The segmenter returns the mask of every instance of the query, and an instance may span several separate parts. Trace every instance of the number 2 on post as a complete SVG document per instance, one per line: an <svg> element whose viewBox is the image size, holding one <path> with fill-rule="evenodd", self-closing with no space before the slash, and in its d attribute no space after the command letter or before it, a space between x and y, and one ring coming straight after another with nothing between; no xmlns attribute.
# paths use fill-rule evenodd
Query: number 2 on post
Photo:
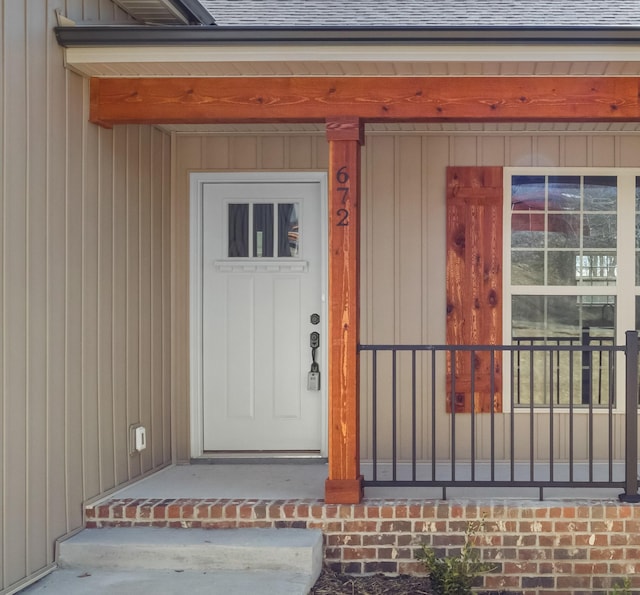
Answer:
<svg viewBox="0 0 640 595"><path fill-rule="evenodd" d="M340 186L336 189L338 193L342 193L341 200L342 205L346 205L349 193L349 187L344 185L349 181L350 177L346 166L342 166L336 173L336 180ZM336 212L338 219L336 226L349 226L349 210L345 208L339 208Z"/></svg>

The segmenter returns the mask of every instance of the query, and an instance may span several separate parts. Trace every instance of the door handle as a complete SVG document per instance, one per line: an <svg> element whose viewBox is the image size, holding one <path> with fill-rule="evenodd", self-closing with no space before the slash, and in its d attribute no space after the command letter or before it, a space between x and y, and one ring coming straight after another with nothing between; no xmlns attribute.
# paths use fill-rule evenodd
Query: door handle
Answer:
<svg viewBox="0 0 640 595"><path fill-rule="evenodd" d="M319 366L316 360L316 353L320 343L320 336L318 332L315 331L310 333L310 343L312 359L311 369L308 375L307 389L311 391L320 391L320 375Z"/></svg>

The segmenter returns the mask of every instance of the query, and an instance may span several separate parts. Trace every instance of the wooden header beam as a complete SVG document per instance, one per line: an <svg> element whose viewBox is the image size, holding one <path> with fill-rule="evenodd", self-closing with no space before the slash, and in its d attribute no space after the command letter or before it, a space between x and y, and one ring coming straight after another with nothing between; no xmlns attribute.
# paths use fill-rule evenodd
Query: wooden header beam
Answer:
<svg viewBox="0 0 640 595"><path fill-rule="evenodd" d="M497 122L522 121L640 121L639 79L634 77L292 77L229 78L95 78L91 80L91 121L106 126L131 123L142 124L294 122L322 122L332 118L356 118L371 122L396 121L428 122L433 121Z"/></svg>

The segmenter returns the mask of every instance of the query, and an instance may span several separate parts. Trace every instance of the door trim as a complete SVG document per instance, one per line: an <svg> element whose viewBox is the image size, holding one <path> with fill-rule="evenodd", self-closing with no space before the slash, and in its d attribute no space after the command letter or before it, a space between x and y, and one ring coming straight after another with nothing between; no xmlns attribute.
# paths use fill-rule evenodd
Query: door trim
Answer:
<svg viewBox="0 0 640 595"><path fill-rule="evenodd" d="M202 206L203 186L208 183L317 183L320 187L321 284L322 292L321 300L322 306L320 329L321 336L327 338L321 342L322 362L328 362L328 306L327 302L328 290L328 183L327 174L323 172L238 172L231 173L212 172L193 172L189 174L190 214L190 244L189 259L190 279L189 284L190 344L190 449L192 458L202 457L204 450L202 353L202 294L203 290L202 267L203 217ZM327 456L328 446L328 393L327 389L328 371L324 370L323 388L319 397L323 400L321 409L322 413L321 426L321 456Z"/></svg>

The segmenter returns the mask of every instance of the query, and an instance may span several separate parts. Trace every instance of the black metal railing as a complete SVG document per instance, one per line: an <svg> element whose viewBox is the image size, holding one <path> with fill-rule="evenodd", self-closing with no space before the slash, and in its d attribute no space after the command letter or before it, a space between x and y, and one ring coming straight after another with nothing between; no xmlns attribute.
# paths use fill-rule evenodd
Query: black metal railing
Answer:
<svg viewBox="0 0 640 595"><path fill-rule="evenodd" d="M367 486L441 487L446 498L446 487L538 487L542 499L544 488L613 487L622 489L621 499L635 502L638 496L638 332L628 331L624 346L604 340L539 344L531 339L506 346L394 345L360 345L361 383L364 395L360 422L366 438L362 465ZM466 359L471 378L464 386L472 402L468 413L456 412L456 363ZM510 369L503 379L503 387L491 377L489 384L480 378L479 354L490 360L489 370ZM503 404L479 413L474 397L479 386L490 391L490 402ZM617 389L615 380L617 365L626 367L624 387Z"/></svg>

